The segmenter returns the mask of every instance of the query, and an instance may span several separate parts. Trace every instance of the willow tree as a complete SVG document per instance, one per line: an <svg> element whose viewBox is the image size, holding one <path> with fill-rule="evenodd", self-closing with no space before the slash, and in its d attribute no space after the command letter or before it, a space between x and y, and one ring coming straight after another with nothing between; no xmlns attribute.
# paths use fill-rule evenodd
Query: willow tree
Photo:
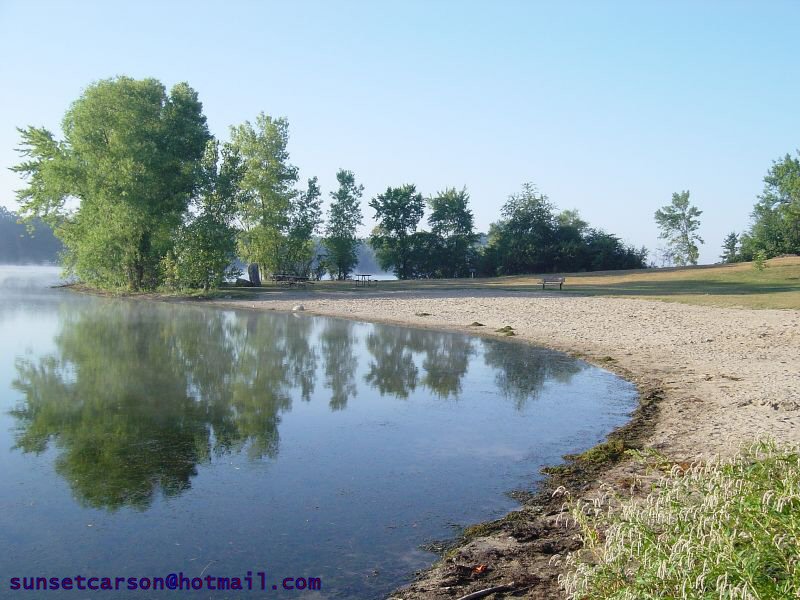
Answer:
<svg viewBox="0 0 800 600"><path fill-rule="evenodd" d="M239 243L239 255L247 261L258 264L261 269L270 272L275 272L284 264L292 213L292 204L297 194L295 186L298 180L298 169L289 163L288 142L288 121L284 118L275 119L261 112L256 119L255 126L249 122L231 128L231 145L242 159L245 170L242 181L243 197L240 207L241 233Z"/></svg>
<svg viewBox="0 0 800 600"><path fill-rule="evenodd" d="M134 80L126 76L94 82L70 107L62 122L63 140L58 140L48 129L29 126L19 130L22 140L19 151L26 159L11 169L23 176L29 186L17 192L23 218L39 217L51 225L65 247L64 258L66 269L89 283L104 287L153 288L159 283L159 263L172 245L172 232L179 226L198 183L198 165L210 136L197 94L187 83L176 84L168 94L164 86L155 79Z"/></svg>

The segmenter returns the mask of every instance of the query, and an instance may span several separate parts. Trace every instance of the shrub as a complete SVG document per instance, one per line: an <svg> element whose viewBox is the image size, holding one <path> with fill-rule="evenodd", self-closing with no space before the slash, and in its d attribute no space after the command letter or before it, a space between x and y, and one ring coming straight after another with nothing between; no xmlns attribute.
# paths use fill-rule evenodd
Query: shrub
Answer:
<svg viewBox="0 0 800 600"><path fill-rule="evenodd" d="M767 257L766 253L763 249L757 251L754 255L752 264L754 269L758 271L762 271L767 267L766 263Z"/></svg>

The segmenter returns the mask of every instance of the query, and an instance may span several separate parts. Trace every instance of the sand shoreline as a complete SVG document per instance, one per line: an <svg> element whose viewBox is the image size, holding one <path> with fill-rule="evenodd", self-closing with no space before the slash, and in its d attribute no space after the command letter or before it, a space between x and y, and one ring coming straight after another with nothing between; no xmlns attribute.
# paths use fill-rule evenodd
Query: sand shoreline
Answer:
<svg viewBox="0 0 800 600"><path fill-rule="evenodd" d="M549 293L450 290L446 292L341 293L269 292L248 300L220 299L202 302L226 307L287 311L301 303L307 313L366 321L461 332L485 336L500 336L495 330L511 325L516 335L512 339L562 351L618 373L637 384L641 392L656 390L660 398L658 410L649 424L643 442L676 461L702 460L716 454L729 455L746 441L766 434L782 442L800 443L800 311L719 308L623 298L579 297ZM558 570L549 559L572 549L573 532L555 526L554 505L526 507L512 527L496 527L485 536L467 542L448 560L434 566L410 586L395 593L392 598L455 598L475 590L508 583L526 590L521 597L536 598L556 597ZM584 482L587 495L602 481L624 481L635 468L624 462ZM477 579L461 572L465 565L481 563L490 565L490 576Z"/></svg>

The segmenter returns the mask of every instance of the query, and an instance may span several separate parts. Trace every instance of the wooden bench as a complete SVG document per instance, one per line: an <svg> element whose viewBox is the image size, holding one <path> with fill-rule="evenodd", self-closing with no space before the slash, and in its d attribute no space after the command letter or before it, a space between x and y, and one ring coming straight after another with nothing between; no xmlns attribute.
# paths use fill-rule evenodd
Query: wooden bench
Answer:
<svg viewBox="0 0 800 600"><path fill-rule="evenodd" d="M541 278L542 288L543 290L548 285L558 285L559 289L562 289L563 284L565 281L565 277L546 276Z"/></svg>

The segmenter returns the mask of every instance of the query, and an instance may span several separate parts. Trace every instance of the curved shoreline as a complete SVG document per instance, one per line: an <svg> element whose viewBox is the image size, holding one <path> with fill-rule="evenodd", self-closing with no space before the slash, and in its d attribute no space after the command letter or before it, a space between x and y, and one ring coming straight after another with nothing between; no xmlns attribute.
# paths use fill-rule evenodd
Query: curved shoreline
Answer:
<svg viewBox="0 0 800 600"><path fill-rule="evenodd" d="M621 375L638 386L640 403L630 422L608 435L609 440L557 467L550 468L538 492L520 508L499 520L469 527L457 545L410 584L391 594L393 600L458 598L475 591L502 586L516 597L543 599L564 597L558 585L558 558L580 546L575 530L563 524L563 497L553 497L552 490L563 485L574 498L593 499L602 483L623 494L644 489L643 468L624 457L624 448L653 447L675 463L703 460L717 454L729 455L750 439L767 435L781 442L800 443L800 371L795 367L800 351L800 309L762 310L700 306L624 298L572 296L568 294L477 290L417 291L302 292L264 288L248 299L219 298L209 299L141 294L132 297L242 309L289 312L298 302L311 314L500 338L497 328L513 326L515 335L506 339L561 351ZM80 286L77 291L99 293Z"/></svg>
<svg viewBox="0 0 800 600"><path fill-rule="evenodd" d="M574 296L529 292L484 292L451 290L443 293L409 292L351 294L296 292L270 294L273 298L188 300L223 307L287 311L300 302L309 314L498 337L494 331L508 325L514 328L514 340L559 350L616 373L637 384L641 401L630 422L609 435L609 440L562 467L551 469L538 494L520 509L500 520L469 527L461 543L414 581L390 596L397 600L458 598L473 591L503 585L518 592L514 597L537 598L563 597L556 580L560 571L553 558L577 548L576 534L559 519L564 498L552 498L552 490L563 485L575 497L591 498L602 482L623 490L631 488L642 469L622 456L623 448L652 446L674 461L702 460L716 454L729 455L746 441L764 434L786 442L800 442L800 373L791 370L800 354L800 311L717 308L634 299ZM478 565L487 565L485 571L474 573ZM484 327L469 325L478 320Z"/></svg>

